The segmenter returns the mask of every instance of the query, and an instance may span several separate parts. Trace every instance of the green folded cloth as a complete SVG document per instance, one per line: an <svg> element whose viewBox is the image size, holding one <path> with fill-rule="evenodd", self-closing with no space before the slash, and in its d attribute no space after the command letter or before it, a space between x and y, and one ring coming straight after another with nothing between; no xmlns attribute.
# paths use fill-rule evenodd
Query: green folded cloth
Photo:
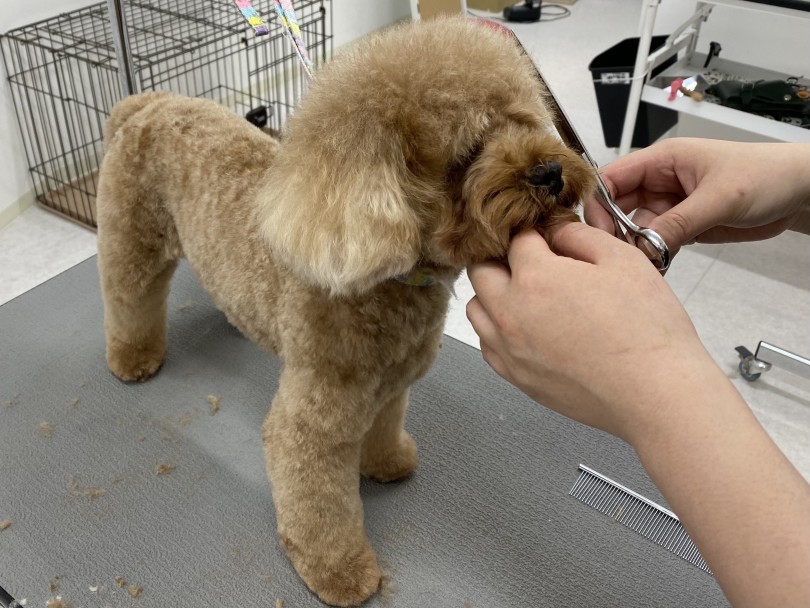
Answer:
<svg viewBox="0 0 810 608"><path fill-rule="evenodd" d="M768 115L778 120L789 118L796 118L805 121L810 120L810 99L800 96L805 89L797 85L795 81L789 80L761 80L754 82L745 82L730 80L723 80L709 87L705 92L719 99L722 105L743 111Z"/></svg>

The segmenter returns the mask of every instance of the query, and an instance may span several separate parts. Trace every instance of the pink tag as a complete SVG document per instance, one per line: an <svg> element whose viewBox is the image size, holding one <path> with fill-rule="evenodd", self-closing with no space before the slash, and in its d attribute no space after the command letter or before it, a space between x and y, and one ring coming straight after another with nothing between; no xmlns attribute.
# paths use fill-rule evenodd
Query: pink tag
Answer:
<svg viewBox="0 0 810 608"><path fill-rule="evenodd" d="M676 98L680 88L683 84L683 78L677 78L670 84L670 93L667 101L674 101Z"/></svg>

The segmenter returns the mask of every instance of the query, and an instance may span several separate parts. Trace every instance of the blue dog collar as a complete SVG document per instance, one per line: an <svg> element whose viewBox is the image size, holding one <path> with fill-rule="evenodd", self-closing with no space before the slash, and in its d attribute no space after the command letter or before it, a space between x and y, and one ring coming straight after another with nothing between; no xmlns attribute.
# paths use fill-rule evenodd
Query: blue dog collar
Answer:
<svg viewBox="0 0 810 608"><path fill-rule="evenodd" d="M440 281L431 270L423 268L415 268L406 274L397 275L393 278L402 283L409 285L421 287L426 287L434 285Z"/></svg>

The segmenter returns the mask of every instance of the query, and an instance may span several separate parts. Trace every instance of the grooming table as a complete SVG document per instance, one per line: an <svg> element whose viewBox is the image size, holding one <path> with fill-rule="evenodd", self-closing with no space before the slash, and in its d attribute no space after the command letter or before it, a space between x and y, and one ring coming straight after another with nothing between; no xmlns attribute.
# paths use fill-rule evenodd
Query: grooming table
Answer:
<svg viewBox="0 0 810 608"><path fill-rule="evenodd" d="M123 384L105 366L101 302L95 257L0 307L0 519L14 522L0 533L0 585L31 608L42 608L49 597L59 594L76 608L239 606L275 606L278 598L285 608L322 606L295 574L277 540L270 487L265 474L260 427L278 383L279 361L242 337L214 307L185 263L176 272L169 302L169 354L160 374L144 384ZM447 337L434 368L413 388L407 425L420 447L421 465L411 479L386 485L362 481L367 531L388 578L367 607L461 608L540 607L709 607L728 606L713 577L568 495L582 463L663 504L632 449L615 438L570 421L533 403L489 370L478 351ZM218 396L218 412L209 401L209 395Z"/></svg>

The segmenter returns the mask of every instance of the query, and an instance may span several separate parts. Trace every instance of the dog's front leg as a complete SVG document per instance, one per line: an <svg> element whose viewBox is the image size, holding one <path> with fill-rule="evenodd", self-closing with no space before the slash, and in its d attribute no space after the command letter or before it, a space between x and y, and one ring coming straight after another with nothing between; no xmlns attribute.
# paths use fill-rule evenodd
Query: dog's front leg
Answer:
<svg viewBox="0 0 810 608"><path fill-rule="evenodd" d="M361 452L360 472L365 476L383 483L401 479L412 473L418 464L417 446L410 434L404 430L404 422L408 401L409 390L405 390L383 407L376 416L372 427L366 435Z"/></svg>
<svg viewBox="0 0 810 608"><path fill-rule="evenodd" d="M279 392L274 399L263 429L264 448L281 541L300 577L323 602L339 606L357 605L377 591L381 577L376 558L363 529L363 509L359 491L359 467L363 440L374 419L373 394L359 383L354 384L344 378L330 378L328 372L285 369L281 376Z"/></svg>

